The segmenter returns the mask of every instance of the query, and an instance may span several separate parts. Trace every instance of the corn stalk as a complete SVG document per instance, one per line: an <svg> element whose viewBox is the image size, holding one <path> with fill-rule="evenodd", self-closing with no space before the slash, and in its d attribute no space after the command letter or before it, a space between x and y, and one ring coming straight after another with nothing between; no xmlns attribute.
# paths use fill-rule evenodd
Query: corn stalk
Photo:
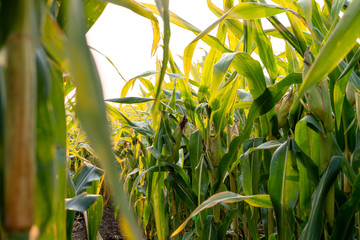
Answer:
<svg viewBox="0 0 360 240"><path fill-rule="evenodd" d="M13 13L7 20L12 23L9 27L7 34L5 45L7 57L6 66L6 86L5 135L5 142L4 154L5 167L4 171L5 175L4 184L5 182L5 218L4 223L9 235L10 239L22 239L23 235L27 235L33 223L34 217L34 198L35 170L35 133L36 93L37 83L36 76L35 53L36 37L34 34L34 7L32 1L17 1L14 3L7 3L1 8Z"/></svg>

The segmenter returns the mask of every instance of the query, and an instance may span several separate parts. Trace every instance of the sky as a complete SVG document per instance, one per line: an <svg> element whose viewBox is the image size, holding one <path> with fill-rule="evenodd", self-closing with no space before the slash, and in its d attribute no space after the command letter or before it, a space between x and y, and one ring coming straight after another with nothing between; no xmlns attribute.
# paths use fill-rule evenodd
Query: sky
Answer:
<svg viewBox="0 0 360 240"><path fill-rule="evenodd" d="M146 71L155 70L155 63L156 57L151 56L151 48L153 39L152 26L150 20L144 18L125 8L111 4L108 4L103 13L87 34L88 45L102 53L110 59L124 78L128 80ZM205 0L171 0L169 8L173 12L197 27L203 30L214 22L217 18L208 8ZM104 56L92 50L93 55L95 59L102 82L105 99L120 97L121 88L125 83L116 70ZM182 56L185 48L196 36L196 35L171 23L171 30L170 49L176 61L181 64L177 55ZM204 52L201 48L209 50L209 47L200 40L194 55L193 61L199 61ZM273 42L273 47L275 51L279 50L284 47L284 42L279 40ZM222 0L212 0L213 3L222 8ZM263 24L265 29L272 26L264 20ZM142 2L155 4L153 0L143 0ZM133 96L137 96L137 91L135 90L128 95ZM161 20L159 16L160 29L162 29ZM285 18L280 16L280 20ZM160 56L162 51L159 51ZM159 56L160 60L163 57Z"/></svg>

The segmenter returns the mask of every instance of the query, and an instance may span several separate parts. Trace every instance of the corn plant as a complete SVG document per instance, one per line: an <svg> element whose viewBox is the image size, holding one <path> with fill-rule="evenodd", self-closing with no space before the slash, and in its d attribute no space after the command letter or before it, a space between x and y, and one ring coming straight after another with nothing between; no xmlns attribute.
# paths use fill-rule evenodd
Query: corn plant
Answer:
<svg viewBox="0 0 360 240"><path fill-rule="evenodd" d="M226 237L252 239L358 239L358 211L357 126L359 70L359 29L356 24L359 20L359 1L326 1L321 9L317 1L274 1L275 5L269 5L265 1L236 3L225 0L221 9L208 0L208 7L219 19L202 31L167 9L167 4L159 12L157 6L149 4L142 5L164 18L164 57L154 72L147 72L129 80L122 91L121 98L108 100L122 104L120 108L109 107L110 114L121 123L123 148L126 153L123 157L123 176L133 204L149 239L183 238L222 239ZM168 45L170 35L169 22L193 32L198 36L184 49L182 73L172 57ZM201 63L192 63L193 52L199 39L211 47ZM126 97L127 90L138 80L143 84L141 98ZM282 53L275 55L272 47L271 38L283 39L285 47ZM285 27L276 15L284 12L291 26ZM273 25L274 29L264 29L260 19L266 19ZM151 74L156 76L155 84L145 78ZM124 104L137 104L130 112ZM216 37L208 34L217 27Z"/></svg>

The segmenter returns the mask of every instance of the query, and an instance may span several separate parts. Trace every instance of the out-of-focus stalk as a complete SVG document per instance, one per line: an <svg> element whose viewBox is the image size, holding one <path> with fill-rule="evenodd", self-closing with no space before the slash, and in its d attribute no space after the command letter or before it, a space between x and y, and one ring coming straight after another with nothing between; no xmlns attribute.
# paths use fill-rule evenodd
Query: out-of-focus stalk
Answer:
<svg viewBox="0 0 360 240"><path fill-rule="evenodd" d="M5 226L11 239L23 239L27 234L33 223L34 193L34 179L35 139L36 94L35 40L33 34L33 2L30 0L18 0L14 1L3 1L5 10L8 14L7 19L10 25L7 33L6 48L7 53L6 80L7 103L5 114L5 162Z"/></svg>
<svg viewBox="0 0 360 240"><path fill-rule="evenodd" d="M355 103L355 94L356 90L352 83L350 81L347 83L346 90L346 95L347 99L351 105L354 105Z"/></svg>

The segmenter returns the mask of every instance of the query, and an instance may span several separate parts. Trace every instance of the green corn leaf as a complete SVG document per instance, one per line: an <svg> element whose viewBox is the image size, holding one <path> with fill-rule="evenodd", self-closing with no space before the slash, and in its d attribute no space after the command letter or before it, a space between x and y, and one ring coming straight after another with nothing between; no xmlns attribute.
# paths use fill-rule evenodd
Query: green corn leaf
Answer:
<svg viewBox="0 0 360 240"><path fill-rule="evenodd" d="M288 75L280 81L273 85L268 88L270 91L273 97L273 101L276 103L278 102L287 91L292 84L300 83L302 78L301 73L291 73ZM265 114L263 113L270 110L268 109L263 109L261 114Z"/></svg>
<svg viewBox="0 0 360 240"><path fill-rule="evenodd" d="M294 49L290 45L287 41L285 44L285 48L286 58L288 63L287 68L288 72L301 72L301 70L299 60L296 55L296 53Z"/></svg>
<svg viewBox="0 0 360 240"><path fill-rule="evenodd" d="M55 142L55 131L53 111L52 111L50 95L51 89L51 76L49 70L49 66L46 60L46 56L42 50L43 49L38 49L36 56L38 91L36 129L37 127L36 136L36 167L37 169L35 191L36 192L35 199L35 204L40 207L35 208L35 223L39 228L40 232L43 233L52 219L52 215L55 208L53 205L56 201L54 198L56 190L56 171L48 171L45 169L56 169L55 154L56 143Z"/></svg>
<svg viewBox="0 0 360 240"><path fill-rule="evenodd" d="M270 173L268 185L271 200L274 207L278 231L278 236L279 240L286 239L292 239L294 231L294 220L293 211L297 201L299 193L299 174L296 166L295 155L290 149L290 142L289 140L281 145L274 153L271 160L270 169Z"/></svg>
<svg viewBox="0 0 360 240"><path fill-rule="evenodd" d="M334 111L335 115L337 122L336 120L337 129L339 129L342 121L341 116L342 118L343 107L344 99L346 91L346 87L349 80L351 76L352 72L353 71L348 71L347 74L344 75L336 81L334 88L333 99L334 97L334 106L335 110Z"/></svg>
<svg viewBox="0 0 360 240"><path fill-rule="evenodd" d="M166 165L163 164L159 166L153 166L149 168L148 169L141 172L136 178L132 185L131 194L131 198L134 193L136 188L137 188L139 183L147 173L158 172L164 172L173 171L173 168L170 167ZM130 176L132 175L127 175Z"/></svg>
<svg viewBox="0 0 360 240"><path fill-rule="evenodd" d="M123 190L121 181L119 181L117 169L112 166L116 160L112 152L107 120L99 76L97 72L96 67L86 43L85 36L86 29L85 27L83 10L80 1L69 1L68 13L68 19L72 19L72 24L69 25L67 32L69 42L68 47L68 52L70 63L70 72L77 86L76 96L77 114L93 148L97 154L101 157L103 166L105 170L109 186L114 194L114 199L117 205L121 207L120 216L120 224L124 227L122 228L130 239L142 239L142 235L138 230L135 218L133 214L127 206L127 197ZM88 97L90 94L91 98Z"/></svg>
<svg viewBox="0 0 360 240"><path fill-rule="evenodd" d="M166 232L167 224L165 220L165 206L164 201L165 203L164 188L164 178L165 174L160 172L155 172L154 174L153 172L152 183L152 194L151 196L153 207L155 222L157 233L159 240L165 240L166 238Z"/></svg>
<svg viewBox="0 0 360 240"><path fill-rule="evenodd" d="M126 82L126 81L123 76L110 58L103 53L93 47L89 46L90 49L96 52L104 57L105 57L105 58L113 67L121 78L122 79Z"/></svg>
<svg viewBox="0 0 360 240"><path fill-rule="evenodd" d="M325 170L318 185L313 194L312 201L312 208L311 212L310 217L305 227L300 236L300 240L311 239L315 240L320 239L323 231L323 217L324 213L325 201L327 194L334 182L341 168L342 161L342 157L333 156L330 161L329 165Z"/></svg>
<svg viewBox="0 0 360 240"><path fill-rule="evenodd" d="M190 31L194 33L194 34L198 34L203 31L198 28L194 26L190 23L175 14L170 11L169 10L171 24L172 23L180 27ZM216 37L209 35L205 35L202 39L205 43L221 52L230 52L230 50L223 45ZM151 4L143 3L144 7L145 6L155 13L159 15L159 12L156 6Z"/></svg>
<svg viewBox="0 0 360 240"><path fill-rule="evenodd" d="M42 35L40 39L46 50L50 55L52 57L53 57L60 66L64 66L65 65L66 53L65 47L67 41L65 36L57 22L56 22L51 14L47 12L44 17Z"/></svg>
<svg viewBox="0 0 360 240"><path fill-rule="evenodd" d="M186 106L186 111L190 119L190 120L194 119L194 115L193 110L195 109L195 105L192 96L192 91L189 85L189 82L185 79L178 79L177 81L181 93L182 99L183 97L185 108Z"/></svg>
<svg viewBox="0 0 360 240"><path fill-rule="evenodd" d="M66 215L65 204L67 180L67 169L66 146L66 125L64 100L63 79L62 73L52 66L51 65L50 72L52 81L51 88L52 86L50 95L53 112L54 126L54 132L56 147L54 160L56 161L57 169L56 167L57 175L57 195L56 199L54 203L53 220L49 224L47 233L49 233L49 237L44 234L44 239L55 236L56 235L58 239L65 239L67 231L66 226ZM54 235L51 235L52 231L54 231Z"/></svg>
<svg viewBox="0 0 360 240"><path fill-rule="evenodd" d="M224 14L224 11L223 11L219 8L213 3L212 2L211 0L206 0L207 4L208 7L210 11L216 15L218 17L219 17ZM232 7L232 6L228 9L226 10L230 10Z"/></svg>
<svg viewBox="0 0 360 240"><path fill-rule="evenodd" d="M211 215L209 216L207 216L205 221L204 224L203 231L199 239L200 240L215 240L218 238L216 238L218 234L217 229L214 223L213 218L215 218Z"/></svg>
<svg viewBox="0 0 360 240"><path fill-rule="evenodd" d="M324 35L325 36L327 34L327 30L325 27L325 25L323 20L321 17L320 12L320 8L318 3L314 0L312 0L312 17L313 29L314 31L316 27L316 30L320 31L321 35L322 36L317 36L320 34L315 34L316 37L318 41L321 41Z"/></svg>
<svg viewBox="0 0 360 240"><path fill-rule="evenodd" d="M154 132L150 130L143 127L129 125L129 127L137 132L142 135L152 137L154 136Z"/></svg>
<svg viewBox="0 0 360 240"><path fill-rule="evenodd" d="M212 110L215 110L219 108L220 100L225 91L227 91L229 86L228 87L229 83L233 83L233 78L232 77L224 78L227 73L228 73L228 69L232 60L232 59L228 60L226 56L223 56L214 66L214 73L212 74L213 78L211 82L210 92L209 99L209 105L211 106Z"/></svg>
<svg viewBox="0 0 360 240"><path fill-rule="evenodd" d="M274 27L282 37L284 39L293 47L294 47L296 51L300 54L302 54L302 51L297 40L297 39L293 33L288 29L274 16L272 17L267 18ZM275 37L279 37L278 33Z"/></svg>
<svg viewBox="0 0 360 240"><path fill-rule="evenodd" d="M92 181L94 181L98 180L103 176L104 172L103 170L94 166L90 164L85 164L84 166L77 171L73 179L75 186L77 196L87 190L86 189L92 185Z"/></svg>
<svg viewBox="0 0 360 240"><path fill-rule="evenodd" d="M348 161L343 161L342 164L342 170L348 179L351 185L353 185L356 179L356 177L357 177L355 172Z"/></svg>
<svg viewBox="0 0 360 240"><path fill-rule="evenodd" d="M309 127L316 132L319 133L325 134L325 132L322 126L319 122L319 121L315 119L315 117L308 115L306 116L305 117L301 119L301 121L305 121L307 123L308 127Z"/></svg>
<svg viewBox="0 0 360 240"><path fill-rule="evenodd" d="M226 18L243 19L243 20L250 19L258 19L271 16L287 11L291 11L291 10L276 6L269 5L256 3L240 3L234 7L222 16L203 31L185 48L183 62L184 60L184 71L186 79L190 78L189 77L190 69L193 53L195 49L197 42L205 36L211 31L220 23Z"/></svg>
<svg viewBox="0 0 360 240"><path fill-rule="evenodd" d="M172 131L170 122L169 115L166 111L162 111L161 114L161 121L162 125L164 128L166 136L171 140L167 142L171 143L170 142L170 141L175 144L176 144L177 141L179 143L181 140L181 134L178 133L182 133L182 131L178 131L179 130L181 129L179 125ZM175 139L175 129L179 129L177 131L176 136L177 134L177 139Z"/></svg>
<svg viewBox="0 0 360 240"><path fill-rule="evenodd" d="M317 145L322 141L320 133L322 134L317 127L314 127L315 125L319 127L318 122L311 116L306 116L297 123L295 129L295 139L296 145L300 151L295 150L295 152L299 152L300 156L298 156L299 162L302 159L310 158L309 164L303 163L302 165L306 168L306 172L302 166L299 167L300 175L301 187L304 187L309 190L309 184L311 183L314 187L318 185L320 170L320 157L321 153L320 148L312 147ZM311 199L310 192L306 192L302 191L300 194L300 200L305 199ZM309 205L306 206L309 207Z"/></svg>
<svg viewBox="0 0 360 240"><path fill-rule="evenodd" d="M249 148L248 152L250 153L255 151L258 150L263 150L268 149L277 148L283 144L279 142L274 140L270 140L272 141L268 141L264 143L263 143L256 147L253 147Z"/></svg>
<svg viewBox="0 0 360 240"><path fill-rule="evenodd" d="M195 109L194 111L195 119L195 123L199 130L202 138L205 139L207 133L206 132L205 126L201 115L202 107L207 104L203 103L203 104L199 104Z"/></svg>
<svg viewBox="0 0 360 240"><path fill-rule="evenodd" d="M225 11L231 9L232 8L234 4L234 0L227 0L223 1L223 7Z"/></svg>
<svg viewBox="0 0 360 240"><path fill-rule="evenodd" d="M66 192L65 199L64 204L65 202L65 209L66 207L66 199L74 199L72 198L76 197L76 193L75 186L71 178L69 170L67 168L66 183ZM75 212L70 210L67 210L66 213L66 233L67 239L71 238L72 231L73 229L73 225L75 214Z"/></svg>
<svg viewBox="0 0 360 240"><path fill-rule="evenodd" d="M339 14L345 2L345 0L338 0L340 1L335 1L333 5L332 6L330 16L330 21L332 24L336 23L336 21L339 16Z"/></svg>
<svg viewBox="0 0 360 240"><path fill-rule="evenodd" d="M360 22L360 1L352 1L342 18L337 24L334 29L327 38L318 55L313 64L306 75L299 91L301 95L311 86L323 80L327 74L331 72L340 62L353 47L356 43L356 39L360 36L360 29L358 26L358 22Z"/></svg>
<svg viewBox="0 0 360 240"><path fill-rule="evenodd" d="M203 152L203 146L202 139L199 129L191 134L190 139L189 146L188 146L190 154L190 158L192 174L192 189L198 196L198 204L204 200L208 185L208 183L206 180L207 176L203 162L204 160L202 156Z"/></svg>
<svg viewBox="0 0 360 240"><path fill-rule="evenodd" d="M190 181L188 176L184 170L180 167L177 165L170 163L161 163L160 165L156 165L151 167L146 170L142 169L136 169L127 175L127 177L128 179L131 175L140 171L142 171L136 178L133 184L131 192L134 193L136 186L137 188L139 183L147 173L160 172L173 172L179 174L185 182L186 184L190 184Z"/></svg>
<svg viewBox="0 0 360 240"><path fill-rule="evenodd" d="M279 71L278 67L276 63L275 58L273 51L271 42L269 38L266 35L263 30L260 20L255 20L252 22L254 39L255 40L259 53L260 58L266 69L269 74L272 84L275 80L278 75Z"/></svg>
<svg viewBox="0 0 360 240"><path fill-rule="evenodd" d="M101 195L87 210L85 214L87 215L87 219L86 224L87 222L87 227L88 239L91 240L96 240L101 221L102 221L103 207L104 207L103 202L103 198ZM99 194L101 185L99 185L103 182L99 182L102 180L94 180L96 181L92 181L92 185L86 190L87 194Z"/></svg>
<svg viewBox="0 0 360 240"><path fill-rule="evenodd" d="M156 81L155 88L155 101L152 108L153 122L154 126L158 125L157 124L157 116L159 112L159 107L160 95L162 87L169 59L169 54L170 54L169 50L170 36L170 27L169 4L169 0L155 0L157 6L164 23L163 50L163 55L161 68L160 73Z"/></svg>
<svg viewBox="0 0 360 240"><path fill-rule="evenodd" d="M258 3L248 2L242 2L233 7L228 13L229 17L236 19L250 20L254 19L258 19L271 16L288 11L294 13L292 14L297 14L288 8L284 8L279 6Z"/></svg>
<svg viewBox="0 0 360 240"><path fill-rule="evenodd" d="M82 212L87 210L97 199L97 198L101 197L100 195L90 194L82 194L73 198L69 198L65 200L66 202L66 209L74 211L77 211Z"/></svg>
<svg viewBox="0 0 360 240"><path fill-rule="evenodd" d="M353 189L350 197L340 208L336 217L336 223L333 232L332 232L330 240L343 240L351 238L351 234L353 230L350 224L351 224L352 221L355 214L358 210L358 207L360 203L360 175L358 175L353 185L352 184L352 189ZM348 161L344 161L342 162L346 162Z"/></svg>
<svg viewBox="0 0 360 240"><path fill-rule="evenodd" d="M318 167L312 159L302 151L296 143L296 142L293 138L292 147L292 152L293 150L297 158L297 160L302 164L298 164L299 171L300 175L300 184L304 183L304 185L308 185L308 182L310 182L314 188L315 187L317 186L319 181L320 181L319 173L319 169ZM295 136L297 140L302 135L298 134ZM304 130L304 134L307 134L307 129L302 129L300 130ZM301 127L305 127L303 123L302 121L302 123L297 123L304 126ZM302 182L302 177L306 181ZM308 140L309 141L305 136L304 139ZM305 142L303 141L298 141L303 143ZM300 193L300 199L301 197L301 191ZM309 196L310 200L311 196Z"/></svg>
<svg viewBox="0 0 360 240"><path fill-rule="evenodd" d="M235 68L237 72L246 77L247 77L248 81L249 88L253 99L255 99L263 93L266 88L266 84L265 79L260 63L252 58L249 54L242 52L236 53L227 53L223 54L221 59L214 66L213 80L211 88L211 97L217 91L219 86L231 63L233 63L233 67Z"/></svg>
<svg viewBox="0 0 360 240"><path fill-rule="evenodd" d="M245 195L252 195L258 193L258 186L260 171L261 167L260 166L262 158L262 152L257 152L249 153L251 148L255 148L263 143L264 140L261 138L257 138L253 139L248 141L248 142L244 144L243 151L247 151L240 157L240 164L242 179L243 186ZM250 149L246 148L251 147Z"/></svg>
<svg viewBox="0 0 360 240"><path fill-rule="evenodd" d="M232 210L228 212L227 211L225 218L222 222L222 223L218 230L217 237L216 239L226 239L226 233L230 226L233 220L236 215L237 210Z"/></svg>
<svg viewBox="0 0 360 240"><path fill-rule="evenodd" d="M241 39L243 35L243 25L240 21L232 19L225 19L224 22L228 29L239 39ZM217 17L221 17L224 13L224 11L223 11L216 6L216 5L211 2L211 0L207 0L207 4L209 8ZM232 8L227 8L226 11L230 10ZM233 4L232 2L231 6Z"/></svg>
<svg viewBox="0 0 360 240"><path fill-rule="evenodd" d="M189 77L190 70L192 58L196 45L199 40L205 36L217 26L226 16L227 15L222 15L224 16L220 18L203 31L185 48L183 57L184 67L184 71L186 79L190 78Z"/></svg>
<svg viewBox="0 0 360 240"><path fill-rule="evenodd" d="M207 55L204 63L202 76L198 93L198 98L199 102L202 102L206 95L210 86L212 90L215 87L212 87L214 80L212 80L213 78L213 71L215 62L220 58L221 54L222 53L218 52L215 48L211 48L213 49L210 49L209 54ZM225 25L221 25L221 29L220 26L216 37L220 37L223 41L226 33L224 26ZM212 96L212 92L210 89L210 97Z"/></svg>
<svg viewBox="0 0 360 240"><path fill-rule="evenodd" d="M237 109L250 109L252 104L252 102L248 101L240 101L242 102L238 102L234 104L234 108Z"/></svg>
<svg viewBox="0 0 360 240"><path fill-rule="evenodd" d="M196 229L195 228L190 232L185 233L182 239L183 240L190 240L192 236L196 233Z"/></svg>
<svg viewBox="0 0 360 240"><path fill-rule="evenodd" d="M342 72L340 76L339 75L339 79L341 78L349 72L360 60L360 47L353 56L352 58L345 68Z"/></svg>
<svg viewBox="0 0 360 240"><path fill-rule="evenodd" d="M116 108L110 105L107 105L107 109L110 115L111 115L117 119L120 120L123 125L123 127L129 127L131 128L140 134L146 136L153 137L155 133L145 124L146 125L139 123L133 122L129 119Z"/></svg>
<svg viewBox="0 0 360 240"><path fill-rule="evenodd" d="M154 158L160 161L164 161L169 157L167 156L162 155L160 151L156 148L153 146L151 146L148 148L147 149L151 154Z"/></svg>
<svg viewBox="0 0 360 240"><path fill-rule="evenodd" d="M191 211L195 209L197 205L197 197L195 193L191 189L190 185L186 184L186 183L180 175L176 173L172 174L170 174L167 178L171 185L175 190L178 196L181 196L181 201L183 201L186 207L191 210Z"/></svg>
<svg viewBox="0 0 360 240"><path fill-rule="evenodd" d="M84 6L85 14L87 21L87 30L89 30L100 16L103 12L107 4L99 0L84 0Z"/></svg>
<svg viewBox="0 0 360 240"><path fill-rule="evenodd" d="M252 209L251 207L247 207L245 210L246 219L248 219L248 223L249 233L250 231L249 237L250 237L254 239L260 239L260 236L257 225L257 220L259 216L258 215L258 209ZM268 208L267 210L269 210Z"/></svg>
<svg viewBox="0 0 360 240"><path fill-rule="evenodd" d="M159 72L157 71L147 71L143 73L134 77L127 81L123 87L122 88L121 93L121 97L126 97L127 94L131 86L132 87L134 85L136 80L139 79L143 79L145 77L151 76L156 74Z"/></svg>
<svg viewBox="0 0 360 240"><path fill-rule="evenodd" d="M301 51L300 55L303 56L307 48L307 45L305 37L302 30L304 28L302 25L301 21L293 15L287 12L286 14L291 25L293 32L296 37L298 44L300 47ZM293 3L285 0L281 0L281 5L288 8L291 8L291 5L293 5Z"/></svg>
<svg viewBox="0 0 360 240"><path fill-rule="evenodd" d="M311 30L312 26L312 0L301 0L297 2L298 8L300 10L301 10L305 18L306 22L310 28Z"/></svg>
<svg viewBox="0 0 360 240"><path fill-rule="evenodd" d="M237 94L240 100L243 101L252 102L253 98L252 100L251 94L247 91L243 89L238 89L237 92Z"/></svg>
<svg viewBox="0 0 360 240"><path fill-rule="evenodd" d="M252 48L253 38L253 29L251 25L250 26L251 21L247 20L243 20L244 22L244 42L243 51L249 54L251 54L253 50Z"/></svg>
<svg viewBox="0 0 360 240"><path fill-rule="evenodd" d="M156 100L153 98L149 98L133 97L123 97L121 98L107 99L104 101L115 102L113 103L130 104L142 103L152 101Z"/></svg>
<svg viewBox="0 0 360 240"><path fill-rule="evenodd" d="M196 215L200 213L200 212L204 210L212 207L219 203L223 202L228 203L234 203L238 202L243 201L247 202L250 205L255 207L259 207L272 208L272 205L270 201L269 195L261 195L245 196L231 192L226 191L226 192L217 193L209 198L197 207L179 227L172 233L171 237L173 237L181 232L185 227L188 222L189 221Z"/></svg>
<svg viewBox="0 0 360 240"><path fill-rule="evenodd" d="M88 239L91 240L97 240L98 231L99 229L102 218L103 212L103 197L100 195L91 206L87 209L88 223Z"/></svg>
<svg viewBox="0 0 360 240"><path fill-rule="evenodd" d="M226 126L228 122L231 115L228 115L233 106L234 101L235 103L236 95L237 82L236 80L233 84L228 87L222 96L219 102L220 106L220 108L216 110L212 116L213 121L216 133L216 134L220 134L220 133Z"/></svg>

